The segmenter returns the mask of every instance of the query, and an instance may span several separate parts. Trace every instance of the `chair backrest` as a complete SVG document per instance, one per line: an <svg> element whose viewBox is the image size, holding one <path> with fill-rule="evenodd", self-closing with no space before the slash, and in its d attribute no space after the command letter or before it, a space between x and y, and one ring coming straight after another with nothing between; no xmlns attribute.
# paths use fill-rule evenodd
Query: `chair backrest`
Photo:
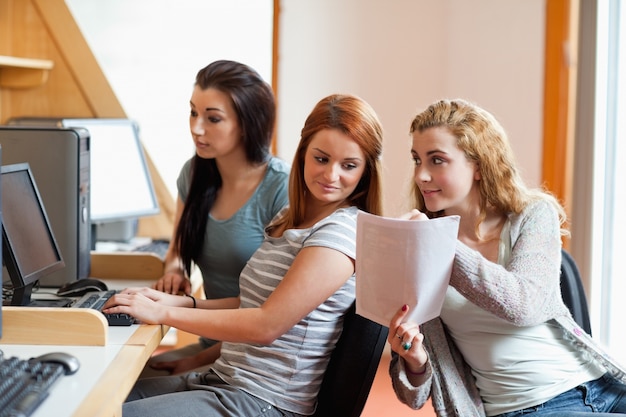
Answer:
<svg viewBox="0 0 626 417"><path fill-rule="evenodd" d="M579 271L575 262L571 255L563 249L562 252L561 278L561 290L563 301L569 309L574 319L581 327L586 332L591 336L591 328L587 300L585 294L584 288Z"/></svg>
<svg viewBox="0 0 626 417"><path fill-rule="evenodd" d="M387 338L388 328L356 314L354 303L345 316L343 331L332 355L323 380L318 398L318 405L314 417L340 416L345 417L358 417L363 410L373 382Z"/></svg>

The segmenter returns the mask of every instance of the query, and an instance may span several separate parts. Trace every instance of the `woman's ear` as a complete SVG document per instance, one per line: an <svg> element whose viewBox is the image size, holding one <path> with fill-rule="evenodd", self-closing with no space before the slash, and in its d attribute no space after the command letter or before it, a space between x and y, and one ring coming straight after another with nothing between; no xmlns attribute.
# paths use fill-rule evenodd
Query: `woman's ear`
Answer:
<svg viewBox="0 0 626 417"><path fill-rule="evenodd" d="M480 169L480 166L478 162L475 163L475 168L474 179L475 181L479 181L483 178L482 177Z"/></svg>

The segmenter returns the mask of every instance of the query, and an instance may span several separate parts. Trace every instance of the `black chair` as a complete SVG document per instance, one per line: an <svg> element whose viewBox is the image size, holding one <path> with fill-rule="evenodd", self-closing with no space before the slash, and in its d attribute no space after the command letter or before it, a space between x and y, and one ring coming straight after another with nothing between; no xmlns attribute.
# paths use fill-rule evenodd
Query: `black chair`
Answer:
<svg viewBox="0 0 626 417"><path fill-rule="evenodd" d="M591 336L591 328L587 301L581 277L577 266L571 255L562 248L561 283L561 290L563 301L569 309L575 321Z"/></svg>
<svg viewBox="0 0 626 417"><path fill-rule="evenodd" d="M355 313L355 304L353 304L347 313L345 318L343 331L333 352L323 380L318 398L318 405L314 417L340 416L345 417L357 417L361 415L371 388L387 338L388 328L363 317Z"/></svg>

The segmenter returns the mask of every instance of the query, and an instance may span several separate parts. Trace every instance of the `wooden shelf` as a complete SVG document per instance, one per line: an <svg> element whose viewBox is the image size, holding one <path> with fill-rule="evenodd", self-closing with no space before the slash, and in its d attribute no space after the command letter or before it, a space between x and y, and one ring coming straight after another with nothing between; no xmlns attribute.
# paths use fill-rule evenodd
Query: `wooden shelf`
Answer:
<svg viewBox="0 0 626 417"><path fill-rule="evenodd" d="M46 82L50 71L54 65L53 61L48 60L24 58L0 55L0 88L30 88L42 85Z"/></svg>

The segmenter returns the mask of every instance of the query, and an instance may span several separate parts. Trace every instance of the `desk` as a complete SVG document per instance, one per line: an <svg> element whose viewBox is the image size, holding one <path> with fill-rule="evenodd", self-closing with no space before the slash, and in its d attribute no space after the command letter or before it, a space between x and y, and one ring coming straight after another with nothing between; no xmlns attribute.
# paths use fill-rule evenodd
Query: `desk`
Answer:
<svg viewBox="0 0 626 417"><path fill-rule="evenodd" d="M15 356L24 359L51 352L60 351L76 355L82 367L74 374L63 377L51 387L50 395L36 411L33 417L120 417L123 403L150 356L159 345L169 327L161 325L108 326L104 317L98 312L88 309L32 307L3 307L3 337L0 341L0 348L7 357ZM92 252L91 276L111 278L105 282L113 289L121 289L130 285L145 286L148 280L155 280L163 274L163 261L155 255L140 253L109 254Z"/></svg>
<svg viewBox="0 0 626 417"><path fill-rule="evenodd" d="M129 327L109 327L106 346L80 346L0 344L0 346L6 357L14 356L24 359L55 351L63 351L74 355L79 359L81 367L75 374L62 377L51 389L50 395L35 412L33 417L95 417L99 416L106 417L121 416L121 407L147 360L159 344L163 336L167 331L167 327L159 325L133 325Z"/></svg>

